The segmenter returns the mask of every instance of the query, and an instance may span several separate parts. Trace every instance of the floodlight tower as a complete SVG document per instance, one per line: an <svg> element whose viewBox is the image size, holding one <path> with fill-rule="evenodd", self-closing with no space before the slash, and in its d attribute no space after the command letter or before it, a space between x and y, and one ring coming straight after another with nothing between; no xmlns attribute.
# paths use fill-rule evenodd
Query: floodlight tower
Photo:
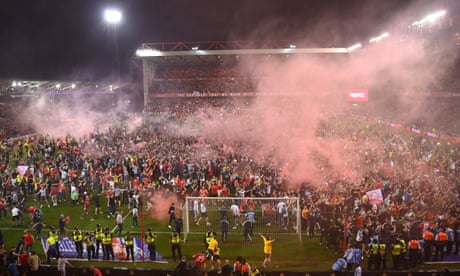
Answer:
<svg viewBox="0 0 460 276"><path fill-rule="evenodd" d="M117 28L120 23L121 23L122 19L122 13L120 10L112 8L107 8L104 12L104 19L107 24L109 27L109 32L113 33L114 46L115 56L116 70L117 80L119 83L120 79L120 69L118 43L117 32Z"/></svg>

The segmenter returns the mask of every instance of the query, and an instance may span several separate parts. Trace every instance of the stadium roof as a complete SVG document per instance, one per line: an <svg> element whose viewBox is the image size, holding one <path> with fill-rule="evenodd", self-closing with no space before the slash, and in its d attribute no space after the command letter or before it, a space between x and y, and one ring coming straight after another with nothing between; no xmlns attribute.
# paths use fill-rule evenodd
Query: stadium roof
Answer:
<svg viewBox="0 0 460 276"><path fill-rule="evenodd" d="M113 93L117 90L127 85L120 83L98 82L78 81L62 81L50 80L46 81L36 80L21 80L5 79L0 81L0 95L25 96L43 94L68 94L75 93L84 94L107 93Z"/></svg>
<svg viewBox="0 0 460 276"><path fill-rule="evenodd" d="M349 53L348 48L306 48L287 41L204 41L200 42L174 42L152 43L144 43L136 50L136 57L142 59L154 59L157 64L194 64L199 63L206 64L215 63L231 62L245 55L261 55L259 56L302 54L345 54Z"/></svg>

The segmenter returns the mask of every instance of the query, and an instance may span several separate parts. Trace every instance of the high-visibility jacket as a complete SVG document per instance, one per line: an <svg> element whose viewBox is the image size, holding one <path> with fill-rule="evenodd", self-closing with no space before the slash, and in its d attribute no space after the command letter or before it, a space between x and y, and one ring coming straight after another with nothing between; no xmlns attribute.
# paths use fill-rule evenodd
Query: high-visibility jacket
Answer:
<svg viewBox="0 0 460 276"><path fill-rule="evenodd" d="M105 246L106 245L112 244L112 234L110 233L105 233L103 237L102 242Z"/></svg>
<svg viewBox="0 0 460 276"><path fill-rule="evenodd" d="M430 231L425 231L423 237L424 240L428 240L430 241L434 239L434 234Z"/></svg>
<svg viewBox="0 0 460 276"><path fill-rule="evenodd" d="M54 238L56 242L57 240L58 242L59 235L56 231L50 231L49 234L49 236Z"/></svg>
<svg viewBox="0 0 460 276"><path fill-rule="evenodd" d="M439 232L437 235L437 241L441 241L442 242L447 241L447 234L444 232Z"/></svg>
<svg viewBox="0 0 460 276"><path fill-rule="evenodd" d="M246 273L249 272L250 268L250 267L249 263L245 263L241 265L241 271L242 273Z"/></svg>
<svg viewBox="0 0 460 276"><path fill-rule="evenodd" d="M404 239L402 239L400 240L401 244L401 253L406 253L407 251L407 247L406 243Z"/></svg>
<svg viewBox="0 0 460 276"><path fill-rule="evenodd" d="M83 234L82 236L81 232L77 231L73 233L73 238L74 242L79 242L83 240Z"/></svg>
<svg viewBox="0 0 460 276"><path fill-rule="evenodd" d="M208 231L205 238L206 243L209 243L214 237L214 235L212 231Z"/></svg>
<svg viewBox="0 0 460 276"><path fill-rule="evenodd" d="M234 264L234 271L237 272L241 272L241 269L242 265L240 261L236 261Z"/></svg>
<svg viewBox="0 0 460 276"><path fill-rule="evenodd" d="M125 245L128 246L133 246L133 238L131 237L125 237Z"/></svg>
<svg viewBox="0 0 460 276"><path fill-rule="evenodd" d="M380 244L379 245L379 252L381 256L382 254L382 256L386 254L386 244L382 244L384 243Z"/></svg>
<svg viewBox="0 0 460 276"><path fill-rule="evenodd" d="M56 240L53 238L55 237L49 236L47 240L48 245L51 246L55 244L56 244Z"/></svg>
<svg viewBox="0 0 460 276"><path fill-rule="evenodd" d="M101 228L97 228L95 232L95 238L98 240L102 240L104 235L103 229Z"/></svg>
<svg viewBox="0 0 460 276"><path fill-rule="evenodd" d="M155 243L155 238L153 234L154 233L149 233L146 237L146 242L147 244L151 244Z"/></svg>
<svg viewBox="0 0 460 276"><path fill-rule="evenodd" d="M174 244L178 244L180 243L180 239L179 235L173 235L171 238L171 243Z"/></svg>
<svg viewBox="0 0 460 276"><path fill-rule="evenodd" d="M87 247L89 247L93 246L94 242L92 237L89 237L85 238L85 243Z"/></svg>
<svg viewBox="0 0 460 276"><path fill-rule="evenodd" d="M409 248L412 249L419 249L419 242L416 240L410 240L409 243Z"/></svg>
<svg viewBox="0 0 460 276"><path fill-rule="evenodd" d="M370 252L373 255L378 255L379 253L379 244L374 243L371 245Z"/></svg>
<svg viewBox="0 0 460 276"><path fill-rule="evenodd" d="M401 254L401 245L399 244L394 244L391 251L392 255L396 256Z"/></svg>

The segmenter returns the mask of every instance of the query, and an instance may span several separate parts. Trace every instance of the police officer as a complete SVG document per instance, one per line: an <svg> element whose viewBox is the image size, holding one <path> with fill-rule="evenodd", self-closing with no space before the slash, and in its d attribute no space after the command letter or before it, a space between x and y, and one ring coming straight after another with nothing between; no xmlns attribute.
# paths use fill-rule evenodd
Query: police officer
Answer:
<svg viewBox="0 0 460 276"><path fill-rule="evenodd" d="M84 241L86 245L86 248L88 261L92 261L90 260L95 257L95 251L94 240L94 236L89 232L87 232L85 236Z"/></svg>
<svg viewBox="0 0 460 276"><path fill-rule="evenodd" d="M97 259L99 256L99 248L102 247L103 255L104 256L106 255L104 246L102 244L103 237L104 235L104 231L100 224L97 224L97 226L95 232L96 245L95 252L95 258Z"/></svg>
<svg viewBox="0 0 460 276"><path fill-rule="evenodd" d="M106 227L103 235L102 241L105 251L104 259L107 260L112 259L112 262L114 259L114 254L112 244L112 234L109 229L110 228Z"/></svg>
<svg viewBox="0 0 460 276"><path fill-rule="evenodd" d="M402 262L405 270L409 269L408 268L408 261L406 257L408 251L406 242L401 236L398 240L401 246L401 257L400 259Z"/></svg>
<svg viewBox="0 0 460 276"><path fill-rule="evenodd" d="M177 232L173 232L170 239L170 245L172 252L172 256L175 262L176 260L176 251L179 258L180 260L182 257L180 242L180 237L178 233Z"/></svg>
<svg viewBox="0 0 460 276"><path fill-rule="evenodd" d="M134 245L134 240L129 231L127 231L126 234L124 241L125 241L126 255L126 260L129 260L131 255L131 259L134 263L134 249L133 251Z"/></svg>
<svg viewBox="0 0 460 276"><path fill-rule="evenodd" d="M381 264L380 268L383 270L386 270L386 244L384 243L379 243L379 252L381 260Z"/></svg>
<svg viewBox="0 0 460 276"><path fill-rule="evenodd" d="M372 265L374 266L374 270L376 271L380 270L381 258L379 250L379 245L378 240L374 239L373 239L369 247L370 249L370 253L368 261L368 270L372 270Z"/></svg>
<svg viewBox="0 0 460 276"><path fill-rule="evenodd" d="M399 240L397 240L392 244L391 249L391 251L393 263L393 270L398 270L401 259L402 254L401 253L402 248L401 244Z"/></svg>
<svg viewBox="0 0 460 276"><path fill-rule="evenodd" d="M155 242L156 234L153 232L151 227L149 227L148 230L148 232L145 238L149 251L150 255L150 260L155 261L156 259L156 247Z"/></svg>
<svg viewBox="0 0 460 276"><path fill-rule="evenodd" d="M78 256L78 258L82 258L83 256L83 236L78 226L74 226L74 231L72 235L73 240L75 244L76 249Z"/></svg>
<svg viewBox="0 0 460 276"><path fill-rule="evenodd" d="M204 238L205 250L207 250L209 245L209 242L217 236L216 232L210 227L208 227L208 229L206 233L205 234Z"/></svg>
<svg viewBox="0 0 460 276"><path fill-rule="evenodd" d="M47 264L50 264L51 260L50 261L51 257L53 257L57 258L59 255L57 254L56 241L55 237L49 233L48 236L47 241L48 245L48 249L46 253L47 259Z"/></svg>
<svg viewBox="0 0 460 276"><path fill-rule="evenodd" d="M50 231L48 236L53 238L55 243L55 248L57 256L61 255L60 254L59 247L59 235L54 226L50 226Z"/></svg>

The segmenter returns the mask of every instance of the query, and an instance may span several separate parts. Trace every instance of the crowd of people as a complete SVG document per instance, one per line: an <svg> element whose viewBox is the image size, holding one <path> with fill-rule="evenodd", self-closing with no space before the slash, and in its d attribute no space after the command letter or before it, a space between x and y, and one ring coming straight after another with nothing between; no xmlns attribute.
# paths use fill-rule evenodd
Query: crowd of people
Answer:
<svg viewBox="0 0 460 276"><path fill-rule="evenodd" d="M158 71L155 78L150 85L150 92L163 94L168 93L211 93L234 92L254 92L256 80L243 73L236 66L220 67L211 66L206 67L164 68Z"/></svg>
<svg viewBox="0 0 460 276"><path fill-rule="evenodd" d="M265 197L293 195L301 197L302 229L311 236L320 234L320 242L340 255L343 243L350 243L350 247L358 249L378 269L388 267L375 265L373 244L385 244L388 255L398 246L402 255L414 239L419 243L417 256L410 263L415 265L423 261L440 260L447 255L457 255L460 246L459 203L459 146L415 134L408 135L396 130L365 122L355 116L326 114L316 130L317 139L344 139L347 143L343 153L346 171L336 171L325 156L317 156L315 166L324 179L322 183L306 181L297 185L290 183L289 175L281 172L282 160L258 160L244 153L228 149L228 145L214 144L200 137L180 132L180 127L184 122L196 124L196 132L200 133L200 117L196 116L198 108L219 113L221 117L234 116L233 108L223 107L217 102L200 100L200 104L191 105L180 116L169 109L175 107L162 104L143 114L142 122L136 130L129 127L133 120L129 115L115 115L109 119L117 122L106 131L95 131L84 137L67 136L56 138L42 134L4 139L0 146L0 184L1 194L0 215L11 216L14 224L23 224L26 211L25 199L35 197L40 207L58 204L65 198L84 200L89 193L113 191L114 195L107 197L116 205L115 191L128 202L143 192L152 192L166 187L180 197L199 196L203 188L211 196L240 196ZM367 192L377 189L381 191L383 201L376 203L369 201ZM35 208L30 214L34 225L40 235L40 211L36 215ZM396 258L393 264L397 268L405 262ZM108 214L116 218L116 207ZM378 253L380 260L386 259L382 253ZM206 104L218 106L206 109ZM406 245L399 244L402 239Z"/></svg>

